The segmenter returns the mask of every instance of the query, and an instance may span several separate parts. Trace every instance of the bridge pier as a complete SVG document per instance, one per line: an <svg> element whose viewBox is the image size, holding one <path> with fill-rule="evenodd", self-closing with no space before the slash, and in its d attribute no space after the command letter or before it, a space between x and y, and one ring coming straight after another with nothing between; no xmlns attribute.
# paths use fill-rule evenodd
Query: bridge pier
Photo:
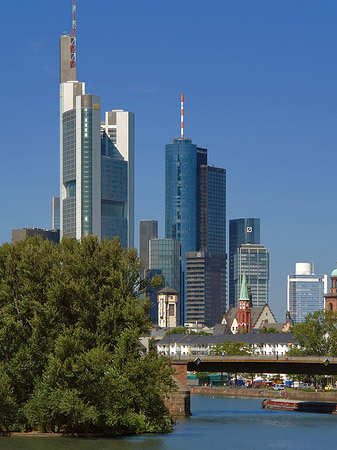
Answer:
<svg viewBox="0 0 337 450"><path fill-rule="evenodd" d="M172 366L175 370L175 374L173 377L177 384L177 391L170 393L165 403L169 411L172 416L187 416L191 415L190 402L190 392L187 388L187 364L179 364L175 365L173 364Z"/></svg>

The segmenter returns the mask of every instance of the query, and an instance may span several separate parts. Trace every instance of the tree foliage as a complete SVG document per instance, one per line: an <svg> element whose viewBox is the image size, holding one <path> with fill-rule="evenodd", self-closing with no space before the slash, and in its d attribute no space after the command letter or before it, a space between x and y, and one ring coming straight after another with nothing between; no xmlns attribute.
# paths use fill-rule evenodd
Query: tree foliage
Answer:
<svg viewBox="0 0 337 450"><path fill-rule="evenodd" d="M154 350L144 356L140 350L139 337L148 332L151 325L148 317L149 299L142 296L146 289L146 282L140 279L140 265L135 251L123 249L118 240L100 242L93 236L78 241L73 239L63 239L61 244L55 245L37 238L29 239L0 247L0 430L36 430L68 433L89 432L119 435L134 433L171 431L171 424L164 402L164 395L173 388L172 371L165 358L159 358Z"/></svg>
<svg viewBox="0 0 337 450"><path fill-rule="evenodd" d="M214 355L247 355L251 354L251 352L249 348L249 346L242 342L237 342L233 343L232 341L227 341L218 344L213 348L212 353Z"/></svg>
<svg viewBox="0 0 337 450"><path fill-rule="evenodd" d="M296 323L294 326L294 335L301 348L293 347L288 354L293 355L298 355L337 356L337 315L332 311L318 311L308 315L303 323Z"/></svg>

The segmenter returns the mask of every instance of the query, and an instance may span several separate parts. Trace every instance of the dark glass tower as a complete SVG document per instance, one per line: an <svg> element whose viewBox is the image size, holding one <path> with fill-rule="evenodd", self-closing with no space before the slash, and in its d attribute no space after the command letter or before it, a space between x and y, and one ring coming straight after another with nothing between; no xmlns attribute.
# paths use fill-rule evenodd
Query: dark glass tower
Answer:
<svg viewBox="0 0 337 450"><path fill-rule="evenodd" d="M158 221L152 220L143 220L139 222L139 257L142 264L143 269L149 269L149 240L158 238Z"/></svg>
<svg viewBox="0 0 337 450"><path fill-rule="evenodd" d="M198 231L199 215L199 182L198 178L201 164L207 164L207 149L199 149L190 139L174 139L173 144L166 145L165 150L165 238L172 239L180 241L181 245L182 287L181 292L184 293L184 277L186 266L186 252L197 250L199 230ZM184 299L182 298L180 316L182 324L185 316L185 308Z"/></svg>
<svg viewBox="0 0 337 450"><path fill-rule="evenodd" d="M236 253L238 248L243 244L260 244L260 219L256 218L243 218L239 219L234 219L229 221L229 306L235 306L235 290L234 267L234 257Z"/></svg>
<svg viewBox="0 0 337 450"><path fill-rule="evenodd" d="M198 250L206 250L210 252L226 253L226 169L203 165L200 169L200 220Z"/></svg>

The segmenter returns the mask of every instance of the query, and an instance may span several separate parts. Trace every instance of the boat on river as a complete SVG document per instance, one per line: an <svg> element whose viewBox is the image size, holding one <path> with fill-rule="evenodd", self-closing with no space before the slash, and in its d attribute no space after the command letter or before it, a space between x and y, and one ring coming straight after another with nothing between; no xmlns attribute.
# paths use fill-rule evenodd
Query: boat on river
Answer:
<svg viewBox="0 0 337 450"><path fill-rule="evenodd" d="M262 399L262 408L266 409L279 410L290 411L305 412L318 413L333 414L337 414L337 403L331 402L304 401L297 400L280 399Z"/></svg>

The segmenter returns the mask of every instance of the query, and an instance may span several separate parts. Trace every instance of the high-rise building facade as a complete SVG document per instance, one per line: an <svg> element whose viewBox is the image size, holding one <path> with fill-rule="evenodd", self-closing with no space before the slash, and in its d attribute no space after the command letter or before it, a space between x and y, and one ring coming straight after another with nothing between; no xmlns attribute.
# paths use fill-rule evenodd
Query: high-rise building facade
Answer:
<svg viewBox="0 0 337 450"><path fill-rule="evenodd" d="M229 306L237 306L236 303L238 295L236 289L236 282L234 279L234 257L237 253L237 249L243 244L260 244L260 219L256 218L241 218L239 219L234 219L229 221Z"/></svg>
<svg viewBox="0 0 337 450"><path fill-rule="evenodd" d="M200 213L199 242L198 249L211 252L226 253L226 170L212 166L204 165L200 167Z"/></svg>
<svg viewBox="0 0 337 450"><path fill-rule="evenodd" d="M177 291L179 296L178 307L179 311L178 316L178 320L181 320L180 316L181 312L180 302L181 294L181 267L180 263L181 253L181 246L179 241L171 239L151 239L149 242L149 269L157 269L162 271L163 280L164 286L168 286Z"/></svg>
<svg viewBox="0 0 337 450"><path fill-rule="evenodd" d="M100 96L85 94L85 84L77 81L76 66L73 59L74 53L73 36L65 35L60 37L60 232L61 236L80 238L93 233L100 239L119 236L123 246L134 247L134 113L117 110L106 113L105 122L101 122Z"/></svg>
<svg viewBox="0 0 337 450"><path fill-rule="evenodd" d="M102 169L102 238L107 238L111 239L115 236L119 236L124 246L134 247L134 113L121 110L113 110L105 113L105 121L101 123Z"/></svg>
<svg viewBox="0 0 337 450"><path fill-rule="evenodd" d="M202 251L196 252L186 252L186 309L185 322L203 324L207 326L213 326L217 323L220 323L226 311L226 253L219 253Z"/></svg>
<svg viewBox="0 0 337 450"><path fill-rule="evenodd" d="M51 208L51 229L55 230L59 230L60 228L60 197L54 196L52 197Z"/></svg>
<svg viewBox="0 0 337 450"><path fill-rule="evenodd" d="M139 222L139 256L143 269L149 269L149 240L158 238L158 221L152 220L144 220Z"/></svg>
<svg viewBox="0 0 337 450"><path fill-rule="evenodd" d="M296 323L303 322L308 314L321 310L324 310L325 306L324 299L324 294L327 293L327 275L317 274L314 273L314 263L295 263L295 275L288 275L287 280L287 309L290 313L292 320Z"/></svg>
<svg viewBox="0 0 337 450"><path fill-rule="evenodd" d="M248 288L249 286L252 297L252 305L255 307L261 307L269 303L269 250L262 245L254 244L242 244L237 250L234 256L234 292L235 306L239 306L240 291L244 274L245 272Z"/></svg>

